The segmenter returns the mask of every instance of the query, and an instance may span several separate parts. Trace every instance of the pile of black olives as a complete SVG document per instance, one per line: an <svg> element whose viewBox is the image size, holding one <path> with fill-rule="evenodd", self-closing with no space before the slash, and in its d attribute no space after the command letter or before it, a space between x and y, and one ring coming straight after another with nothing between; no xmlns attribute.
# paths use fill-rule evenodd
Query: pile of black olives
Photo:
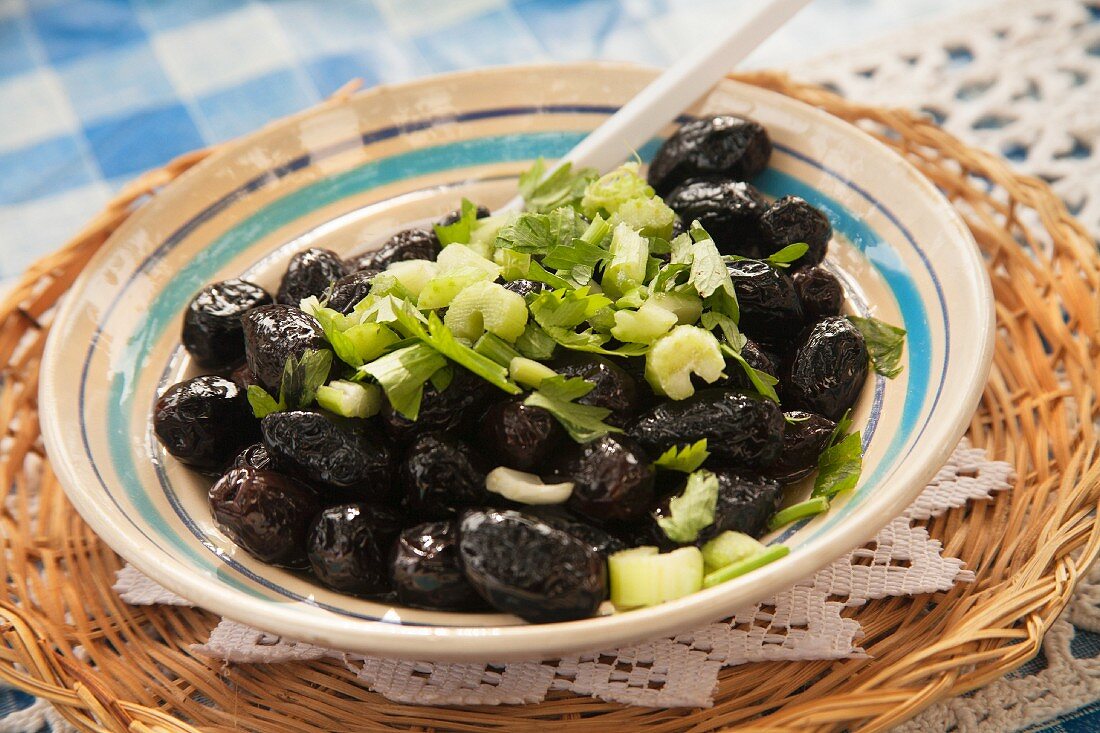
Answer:
<svg viewBox="0 0 1100 733"><path fill-rule="evenodd" d="M590 617L608 596L606 556L634 545L671 546L656 523L684 484L684 474L654 468L654 459L668 448L707 439L711 456L705 465L720 478L716 521L696 540L700 544L726 529L761 536L787 485L810 475L838 420L861 394L869 361L862 334L840 315L845 295L837 279L821 265L832 235L829 219L801 198L788 196L771 203L748 181L767 167L772 145L763 126L735 116L718 116L686 124L661 147L648 171L648 181L680 217L678 228L698 219L724 254L753 258L728 262L740 307L742 332L750 339L741 353L753 366L777 377L782 407L756 394L739 365L731 361L727 378L677 402L656 396L642 376L638 361L559 349L547 365L564 375L590 380L596 387L579 401L610 410L607 423L622 429L585 444L574 444L551 413L505 394L457 365L446 389L427 388L415 423L388 409L369 419L346 419L313 407L254 417L244 391L253 383L277 396L287 360L329 346L318 322L297 306L307 296L327 296L329 307L346 314L370 292L371 278L395 261L436 258L442 246L430 227L399 232L375 251L347 260L321 248L294 255L275 294L242 279L212 284L195 296L184 316L182 340L197 366L211 373L174 385L158 400L154 413L155 433L171 456L217 479L208 493L213 515L226 535L263 562L307 572L334 590L426 609L509 612L538 623ZM499 465L575 484L567 504L549 507L523 506L486 491L486 474ZM797 241L809 245L809 252L787 269L757 261ZM537 294L545 286L524 280L506 284L514 293Z"/></svg>

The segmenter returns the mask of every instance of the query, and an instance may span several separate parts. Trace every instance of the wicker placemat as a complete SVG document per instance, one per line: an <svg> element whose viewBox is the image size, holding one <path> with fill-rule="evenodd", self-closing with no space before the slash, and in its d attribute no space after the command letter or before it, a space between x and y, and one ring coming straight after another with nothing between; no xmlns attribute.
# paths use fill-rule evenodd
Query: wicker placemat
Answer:
<svg viewBox="0 0 1100 733"><path fill-rule="evenodd" d="M548 730L566 723L572 733L644 729L654 731L882 729L906 719L935 700L981 686L1034 656L1043 633L1068 600L1079 575L1100 551L1100 461L1094 427L1100 383L1094 364L1100 354L1100 260L1092 240L1042 181L1016 174L999 158L967 147L926 120L907 112L858 105L771 73L737 77L800 98L866 129L909 158L946 193L966 219L987 258L997 304L998 342L990 381L968 434L975 445L1016 466L1019 478L1014 490L929 520L929 532L977 572L977 580L937 595L876 600L852 611L863 626L869 659L744 665L722 671L713 709L667 711L627 707L572 697L553 698L539 705L493 708L425 708L393 704L361 687L338 660L296 664L227 666L189 652L192 644L204 642L219 618L200 610L126 606L110 589L121 562L75 514L41 455L36 406L38 369L51 309L95 251L144 198L205 157L199 151L137 180L61 251L32 266L0 308L0 424L7 426L0 461L0 539L6 591L0 601L0 677L54 703L75 725L91 731L193 731Z"/></svg>

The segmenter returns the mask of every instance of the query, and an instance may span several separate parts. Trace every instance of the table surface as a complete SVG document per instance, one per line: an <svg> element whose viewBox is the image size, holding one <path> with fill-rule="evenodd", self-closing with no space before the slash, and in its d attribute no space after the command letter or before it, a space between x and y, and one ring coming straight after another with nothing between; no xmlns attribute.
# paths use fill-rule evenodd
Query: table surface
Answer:
<svg viewBox="0 0 1100 733"><path fill-rule="evenodd" d="M266 122L316 103L354 77L369 85L487 65L601 58L665 66L720 25L713 18L733 20L757 4L752 0L171 0L0 0L0 286L72 235L125 181L184 152L250 132ZM981 4L973 0L818 0L751 56L746 66L784 66L873 39L877 35ZM1100 705L1095 704L1031 730L1080 731L1100 729ZM0 731L8 731L4 717L33 703L32 697L0 689Z"/></svg>

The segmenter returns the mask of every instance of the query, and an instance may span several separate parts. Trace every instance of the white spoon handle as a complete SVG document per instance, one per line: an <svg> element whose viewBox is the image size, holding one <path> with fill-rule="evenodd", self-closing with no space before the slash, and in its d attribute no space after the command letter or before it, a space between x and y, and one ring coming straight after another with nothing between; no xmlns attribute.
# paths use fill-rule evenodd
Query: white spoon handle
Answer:
<svg viewBox="0 0 1100 733"><path fill-rule="evenodd" d="M558 164L570 162L576 167L592 167L606 172L639 149L684 110L688 108L775 31L807 4L810 0L769 0L729 32L689 53L660 75L564 156ZM501 210L518 210L522 208L522 199L517 197L504 206Z"/></svg>

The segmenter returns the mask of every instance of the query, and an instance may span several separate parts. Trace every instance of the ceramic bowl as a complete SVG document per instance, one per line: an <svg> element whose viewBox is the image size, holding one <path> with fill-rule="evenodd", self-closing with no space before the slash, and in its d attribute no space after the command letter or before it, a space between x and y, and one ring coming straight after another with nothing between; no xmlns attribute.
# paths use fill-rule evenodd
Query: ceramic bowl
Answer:
<svg viewBox="0 0 1100 733"><path fill-rule="evenodd" d="M280 635L346 650L428 660L502 660L545 657L680 632L730 614L804 578L869 538L904 509L949 456L977 404L992 356L993 313L990 289L978 251L960 218L929 182L896 154L849 124L784 96L732 81L722 82L686 116L725 112L751 116L766 125L776 146L769 169L753 182L770 197L797 194L827 212L838 235L827 264L842 277L851 310L903 325L908 331L903 373L895 379L871 378L853 416L864 437L865 469L856 489L837 499L828 513L783 529L765 540L790 545L790 555L748 575L665 605L568 623L532 625L506 615L446 613L395 607L335 593L299 575L258 562L239 549L216 527L205 499L209 482L166 456L151 434L151 406L165 388L195 372L180 344L181 313L194 293L211 281L243 276L274 289L290 255L312 245L351 254L412 221L441 216L464 197L493 207L511 198L517 176L536 157L558 158L654 77L654 70L614 65L584 64L481 70L372 89L342 104L289 118L226 146L172 183L125 222L88 265L56 316L42 371L41 419L51 462L79 513L110 546L152 579L205 609ZM656 140L639 152L648 159Z"/></svg>

